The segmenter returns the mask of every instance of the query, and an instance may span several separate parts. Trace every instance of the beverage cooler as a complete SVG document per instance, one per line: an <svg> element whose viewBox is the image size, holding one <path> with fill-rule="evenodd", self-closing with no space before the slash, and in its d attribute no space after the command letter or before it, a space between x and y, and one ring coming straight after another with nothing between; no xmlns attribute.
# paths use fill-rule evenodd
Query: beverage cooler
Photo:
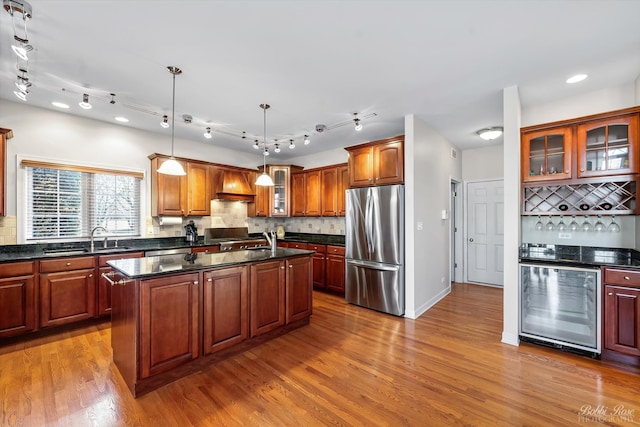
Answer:
<svg viewBox="0 0 640 427"><path fill-rule="evenodd" d="M519 333L522 340L538 342L560 348L575 349L587 352L593 355L599 355L601 351L601 285L600 268L590 268L567 267L550 264L520 264L520 310Z"/></svg>

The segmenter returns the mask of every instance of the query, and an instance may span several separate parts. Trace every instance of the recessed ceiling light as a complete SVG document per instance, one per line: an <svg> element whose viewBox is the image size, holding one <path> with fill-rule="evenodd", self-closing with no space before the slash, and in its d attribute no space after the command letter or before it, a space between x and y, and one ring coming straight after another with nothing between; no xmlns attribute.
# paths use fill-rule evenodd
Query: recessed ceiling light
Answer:
<svg viewBox="0 0 640 427"><path fill-rule="evenodd" d="M61 102L59 102L55 101L51 103L53 106L64 109L68 109L70 108L69 105Z"/></svg>
<svg viewBox="0 0 640 427"><path fill-rule="evenodd" d="M566 82L567 83L571 84L579 82L584 80L589 76L585 74L577 74L567 79Z"/></svg>
<svg viewBox="0 0 640 427"><path fill-rule="evenodd" d="M119 122L125 123L129 122L129 119L128 119L124 117L118 116L119 117L115 117L114 119Z"/></svg>

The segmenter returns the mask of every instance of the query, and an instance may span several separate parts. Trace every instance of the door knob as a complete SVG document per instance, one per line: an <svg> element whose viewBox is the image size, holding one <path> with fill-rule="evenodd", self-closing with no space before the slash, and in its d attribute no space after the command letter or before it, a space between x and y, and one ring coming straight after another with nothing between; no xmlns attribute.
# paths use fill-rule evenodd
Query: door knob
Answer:
<svg viewBox="0 0 640 427"><path fill-rule="evenodd" d="M469 238L469 242L473 242L475 240L473 238Z"/></svg>

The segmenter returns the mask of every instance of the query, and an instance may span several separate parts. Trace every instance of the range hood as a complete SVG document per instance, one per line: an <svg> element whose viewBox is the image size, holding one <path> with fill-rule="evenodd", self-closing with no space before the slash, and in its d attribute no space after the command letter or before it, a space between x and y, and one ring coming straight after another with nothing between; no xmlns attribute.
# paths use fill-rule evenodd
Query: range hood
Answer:
<svg viewBox="0 0 640 427"><path fill-rule="evenodd" d="M213 198L222 200L243 201L251 202L254 201L255 195L254 187L251 185L250 180L253 174L249 172L234 170L224 169L217 171L217 176L214 180L216 183L213 193Z"/></svg>

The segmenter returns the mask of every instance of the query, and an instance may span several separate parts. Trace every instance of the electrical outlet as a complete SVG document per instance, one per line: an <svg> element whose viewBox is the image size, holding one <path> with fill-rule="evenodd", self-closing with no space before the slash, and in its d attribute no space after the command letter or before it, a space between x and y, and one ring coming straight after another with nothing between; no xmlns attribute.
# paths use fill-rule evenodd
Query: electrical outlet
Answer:
<svg viewBox="0 0 640 427"><path fill-rule="evenodd" d="M417 230L423 230L424 227L423 222L419 221L417 223Z"/></svg>
<svg viewBox="0 0 640 427"><path fill-rule="evenodd" d="M151 225L151 227L148 227L147 232L148 235L153 235L154 233L154 229Z"/></svg>

